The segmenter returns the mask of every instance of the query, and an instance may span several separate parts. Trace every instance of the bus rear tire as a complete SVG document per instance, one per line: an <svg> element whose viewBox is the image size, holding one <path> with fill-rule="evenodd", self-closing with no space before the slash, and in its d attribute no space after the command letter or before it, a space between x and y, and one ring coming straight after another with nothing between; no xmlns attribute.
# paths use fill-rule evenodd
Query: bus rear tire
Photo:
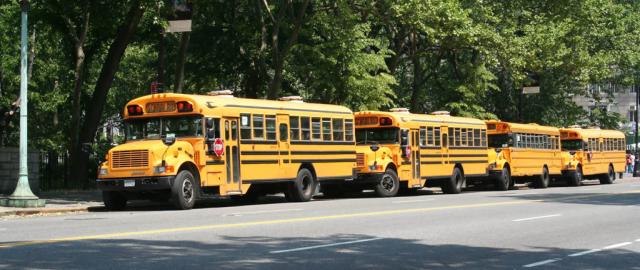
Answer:
<svg viewBox="0 0 640 270"><path fill-rule="evenodd" d="M318 187L318 183L313 176L313 175L309 170L305 168L301 168L298 173L297 177L295 181L287 185L287 189L285 193L285 196L288 201L295 202L305 202L311 200L316 191Z"/></svg>
<svg viewBox="0 0 640 270"><path fill-rule="evenodd" d="M399 190L400 186L399 178L397 174L394 170L389 168L385 172L382 176L379 182L376 184L375 189L376 194L380 197L391 197L396 196Z"/></svg>
<svg viewBox="0 0 640 270"><path fill-rule="evenodd" d="M535 188L547 188L549 184L550 180L548 169L546 166L544 166L542 172L542 174L538 177L534 183Z"/></svg>
<svg viewBox="0 0 640 270"><path fill-rule="evenodd" d="M580 186L582 182L583 178L582 169L580 166L578 166L573 174L570 176L569 183L570 186Z"/></svg>
<svg viewBox="0 0 640 270"><path fill-rule="evenodd" d="M601 175L599 179L601 184L611 184L614 182L615 178L615 172L612 165L609 165L608 173L606 174Z"/></svg>
<svg viewBox="0 0 640 270"><path fill-rule="evenodd" d="M451 178L446 181L441 187L443 193L448 194L457 194L461 192L462 191L462 187L464 180L464 178L460 169L458 168L454 168Z"/></svg>
<svg viewBox="0 0 640 270"><path fill-rule="evenodd" d="M505 167L505 168L502 169L502 173L501 174L496 180L496 186L497 190L502 191L507 191L512 186L511 182L511 177L509 169Z"/></svg>
<svg viewBox="0 0 640 270"><path fill-rule="evenodd" d="M118 211L123 210L125 209L127 204L127 200L126 196L122 193L118 191L104 191L102 192L103 200L104 204L107 209L111 211Z"/></svg>
<svg viewBox="0 0 640 270"><path fill-rule="evenodd" d="M196 183L195 178L191 172L187 170L183 170L178 173L174 181L172 188L172 202L175 207L180 210L187 210L193 208L195 204L196 198Z"/></svg>

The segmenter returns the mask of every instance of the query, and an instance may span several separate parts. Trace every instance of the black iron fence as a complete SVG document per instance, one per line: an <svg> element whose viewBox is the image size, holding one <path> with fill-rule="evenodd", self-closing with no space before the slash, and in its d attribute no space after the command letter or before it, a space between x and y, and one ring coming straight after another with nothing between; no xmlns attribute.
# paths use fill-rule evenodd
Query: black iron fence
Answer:
<svg viewBox="0 0 640 270"><path fill-rule="evenodd" d="M87 182L81 182L74 179L73 180L70 172L71 168L71 163L69 155L66 153L60 153L53 151L46 152L41 152L40 157L39 178L40 176L40 190L46 191L49 190L74 189L90 189L95 187L94 183L95 177L95 170L94 166L89 165L88 176L89 176Z"/></svg>

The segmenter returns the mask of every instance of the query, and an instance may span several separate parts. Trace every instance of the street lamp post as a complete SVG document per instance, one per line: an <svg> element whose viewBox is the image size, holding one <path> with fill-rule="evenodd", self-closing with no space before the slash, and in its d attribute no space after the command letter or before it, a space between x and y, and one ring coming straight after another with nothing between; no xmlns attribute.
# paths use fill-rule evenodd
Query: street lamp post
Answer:
<svg viewBox="0 0 640 270"><path fill-rule="evenodd" d="M18 182L14 192L8 198L0 199L0 206L19 207L43 207L46 202L34 195L30 188L28 178L28 160L27 137L27 122L28 118L27 109L27 86L28 82L27 71L27 50L28 44L27 38L28 34L27 21L27 13L29 6L29 0L20 0L21 10L21 71L20 92L20 125L19 148L19 160L20 164Z"/></svg>
<svg viewBox="0 0 640 270"><path fill-rule="evenodd" d="M640 101L640 96L638 92L640 92L640 87L639 87L637 88L636 89L636 96L635 100L636 108L635 113L635 128L634 149L634 153L635 159L633 168L633 177L637 177L638 175L638 165L640 158L638 155L638 130L639 130L638 126L639 108L638 108Z"/></svg>

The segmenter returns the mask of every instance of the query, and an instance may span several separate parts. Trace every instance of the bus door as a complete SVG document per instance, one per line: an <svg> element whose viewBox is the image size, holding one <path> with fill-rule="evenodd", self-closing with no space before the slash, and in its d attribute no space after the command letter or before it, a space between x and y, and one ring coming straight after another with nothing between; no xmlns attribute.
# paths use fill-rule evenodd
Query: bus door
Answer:
<svg viewBox="0 0 640 270"><path fill-rule="evenodd" d="M412 180L409 187L422 187L421 178L421 174L420 169L421 165L420 158L420 148L419 141L420 143L419 130L417 129L411 129L411 146L410 144L411 152L412 176Z"/></svg>
<svg viewBox="0 0 640 270"><path fill-rule="evenodd" d="M278 161L280 168L281 173L281 177L285 177L291 173L289 173L291 161L290 149L289 126L289 115L278 114L276 121L278 128Z"/></svg>
<svg viewBox="0 0 640 270"><path fill-rule="evenodd" d="M240 163L240 157L238 133L239 126L238 123L238 118L233 118L225 117L224 120L225 144L226 183L229 191L233 193L238 192L242 192L241 186Z"/></svg>

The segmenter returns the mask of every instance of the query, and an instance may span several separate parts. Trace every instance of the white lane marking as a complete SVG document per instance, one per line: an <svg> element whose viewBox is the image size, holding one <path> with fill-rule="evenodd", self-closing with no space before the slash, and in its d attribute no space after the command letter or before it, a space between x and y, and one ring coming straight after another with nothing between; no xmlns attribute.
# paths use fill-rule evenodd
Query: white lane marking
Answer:
<svg viewBox="0 0 640 270"><path fill-rule="evenodd" d="M595 187L591 188L585 188L581 189L582 191L586 191L599 190L603 188L600 187Z"/></svg>
<svg viewBox="0 0 640 270"><path fill-rule="evenodd" d="M585 255L601 251L603 249L594 249L590 250L584 251L576 253L574 253L567 256L571 257L576 257Z"/></svg>
<svg viewBox="0 0 640 270"><path fill-rule="evenodd" d="M563 259L557 258L555 259L551 259L537 262L525 265L523 265L523 267L528 268L534 267L538 266L555 262L562 260Z"/></svg>
<svg viewBox="0 0 640 270"><path fill-rule="evenodd" d="M625 242L621 243L615 244L608 246L607 246L601 249L603 249L603 250L619 248L619 247L626 246L632 244L632 242Z"/></svg>
<svg viewBox="0 0 640 270"><path fill-rule="evenodd" d="M274 254L290 252L301 251L319 248L330 247L344 245L353 244L372 241L384 239L382 238L370 238L372 239L353 240L355 241L342 242L330 244L311 246L292 249L280 250L272 251L268 253Z"/></svg>
<svg viewBox="0 0 640 270"><path fill-rule="evenodd" d="M6 231L8 229L4 228L0 228L0 231Z"/></svg>
<svg viewBox="0 0 640 270"><path fill-rule="evenodd" d="M513 220L511 220L515 222L526 221L538 219L548 218L553 217L557 217L562 215L560 214L555 214L551 215L539 216L534 217L518 219Z"/></svg>
<svg viewBox="0 0 640 270"><path fill-rule="evenodd" d="M637 239L634 241L639 242L640 242L640 239Z"/></svg>
<svg viewBox="0 0 640 270"><path fill-rule="evenodd" d="M407 200L397 201L393 201L390 203L398 204L407 203L424 202L430 201L434 201L436 199L419 199L417 200Z"/></svg>
<svg viewBox="0 0 640 270"><path fill-rule="evenodd" d="M280 209L276 210L268 210L258 211L242 212L232 213L226 214L221 215L223 216L237 216L250 215L259 214L272 213L291 212L298 211L302 211L305 209Z"/></svg>

